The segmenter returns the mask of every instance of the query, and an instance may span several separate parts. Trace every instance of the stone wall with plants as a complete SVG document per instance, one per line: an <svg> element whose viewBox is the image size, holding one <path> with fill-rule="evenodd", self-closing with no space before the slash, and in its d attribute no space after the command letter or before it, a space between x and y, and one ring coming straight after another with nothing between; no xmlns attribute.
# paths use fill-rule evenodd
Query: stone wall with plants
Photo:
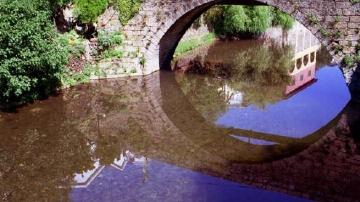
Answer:
<svg viewBox="0 0 360 202"><path fill-rule="evenodd" d="M99 67L103 62L118 60L123 57L123 45L124 36L121 29L139 10L142 0L132 0L128 1L118 0L50 0L46 1L38 0L31 1L23 0L5 0L0 2L0 109L8 110L19 105L38 99L44 98L62 88L89 81L90 78L104 74Z"/></svg>

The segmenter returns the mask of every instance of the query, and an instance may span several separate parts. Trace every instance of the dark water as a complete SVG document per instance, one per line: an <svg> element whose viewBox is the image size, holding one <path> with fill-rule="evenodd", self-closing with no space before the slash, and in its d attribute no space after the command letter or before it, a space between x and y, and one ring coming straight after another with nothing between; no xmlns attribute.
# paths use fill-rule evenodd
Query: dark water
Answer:
<svg viewBox="0 0 360 202"><path fill-rule="evenodd" d="M267 46L264 41L246 43L230 53L235 55L216 69L213 62L208 63L207 75L191 75L180 73L162 72L143 77L100 81L67 90L58 95L22 108L15 113L0 113L0 199L6 201L295 201L318 200L350 201L359 199L359 178L360 157L356 139L347 133L344 110L350 98L345 82L338 67L319 62L322 53L318 52L317 62L293 71L293 50L288 48L272 49L272 45L262 51L258 47ZM213 55L217 55L223 44L212 46ZM253 63L244 63L239 55L252 59ZM209 51L205 53L209 61L214 61ZM289 57L274 58L280 52ZM240 58L235 63L231 58ZM264 53L256 55L253 51ZM263 57L257 60L253 57Z"/></svg>

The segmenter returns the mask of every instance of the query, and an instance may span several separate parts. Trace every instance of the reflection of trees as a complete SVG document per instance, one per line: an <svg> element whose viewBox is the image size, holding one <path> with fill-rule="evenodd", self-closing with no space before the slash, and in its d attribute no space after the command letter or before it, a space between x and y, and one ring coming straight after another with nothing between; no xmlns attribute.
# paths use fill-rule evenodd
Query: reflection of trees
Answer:
<svg viewBox="0 0 360 202"><path fill-rule="evenodd" d="M274 103L284 98L284 91L291 80L289 73L292 63L293 52L291 46L280 46L276 43L271 41L269 42L255 43L248 48L243 48L232 47L230 43L226 43L227 50L232 50L226 52L221 44L210 46L206 56L196 57L186 72L195 73L207 74L207 77L188 76L180 82L180 86L188 96L192 103L200 110L203 115L211 111L212 115L210 117L214 118L225 109L227 99L224 97L224 93L217 91L225 85L229 86L234 92L243 92L243 106L254 105L263 108L270 103ZM220 62L220 58L224 58L224 61Z"/></svg>
<svg viewBox="0 0 360 202"><path fill-rule="evenodd" d="M264 108L267 104L276 102L284 98L284 90L291 80L289 73L289 71L292 66L292 52L290 47L285 47L283 48L272 42L269 46L259 45L253 47L243 52L239 52L234 59L234 63L230 66L232 70L231 76L226 83L234 90L243 92L244 96L244 104L249 105L253 104L259 107Z"/></svg>
<svg viewBox="0 0 360 202"><path fill-rule="evenodd" d="M221 112L225 111L227 107L226 99L226 95L221 91L217 91L224 83L223 79L218 79L213 77L201 76L194 75L180 76L178 74L178 79L179 85L189 101L193 104L197 111L199 111L203 116L212 121L215 121Z"/></svg>

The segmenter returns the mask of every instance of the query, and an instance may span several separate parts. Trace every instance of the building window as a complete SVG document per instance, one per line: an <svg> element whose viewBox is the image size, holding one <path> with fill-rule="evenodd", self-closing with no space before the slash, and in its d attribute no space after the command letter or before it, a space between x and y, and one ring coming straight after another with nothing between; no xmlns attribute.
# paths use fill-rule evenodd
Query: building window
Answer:
<svg viewBox="0 0 360 202"><path fill-rule="evenodd" d="M303 61L305 66L307 66L309 61L309 55L305 55Z"/></svg>
<svg viewBox="0 0 360 202"><path fill-rule="evenodd" d="M297 69L300 69L302 65L302 58L298 58L300 59L297 59L297 64L296 65Z"/></svg>
<svg viewBox="0 0 360 202"><path fill-rule="evenodd" d="M309 77L312 76L312 71L310 70L309 69L308 74Z"/></svg>
<svg viewBox="0 0 360 202"><path fill-rule="evenodd" d="M300 77L300 81L303 81L304 80L304 76L302 74Z"/></svg>
<svg viewBox="0 0 360 202"><path fill-rule="evenodd" d="M312 64L315 60L315 52L312 52L310 55L310 60Z"/></svg>

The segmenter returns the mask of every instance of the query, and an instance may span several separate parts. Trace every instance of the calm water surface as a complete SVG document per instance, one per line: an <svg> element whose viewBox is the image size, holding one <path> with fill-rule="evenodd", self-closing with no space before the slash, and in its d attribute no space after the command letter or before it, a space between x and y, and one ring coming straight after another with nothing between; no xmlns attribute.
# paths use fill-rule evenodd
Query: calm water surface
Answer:
<svg viewBox="0 0 360 202"><path fill-rule="evenodd" d="M332 153L342 149L340 142L333 152L334 133L329 133L339 120L350 96L340 70L335 66L331 66L319 48L296 50L264 40L259 41L217 42L199 54L183 59L183 69L207 74L194 74L162 72L143 77L100 81L67 90L58 95L22 108L15 113L0 113L0 199L6 201L297 201L335 199L355 200L359 196L354 185L360 182L359 177L353 176L354 169ZM358 159L357 155L349 153L350 159ZM305 62L301 65L297 57Z"/></svg>

